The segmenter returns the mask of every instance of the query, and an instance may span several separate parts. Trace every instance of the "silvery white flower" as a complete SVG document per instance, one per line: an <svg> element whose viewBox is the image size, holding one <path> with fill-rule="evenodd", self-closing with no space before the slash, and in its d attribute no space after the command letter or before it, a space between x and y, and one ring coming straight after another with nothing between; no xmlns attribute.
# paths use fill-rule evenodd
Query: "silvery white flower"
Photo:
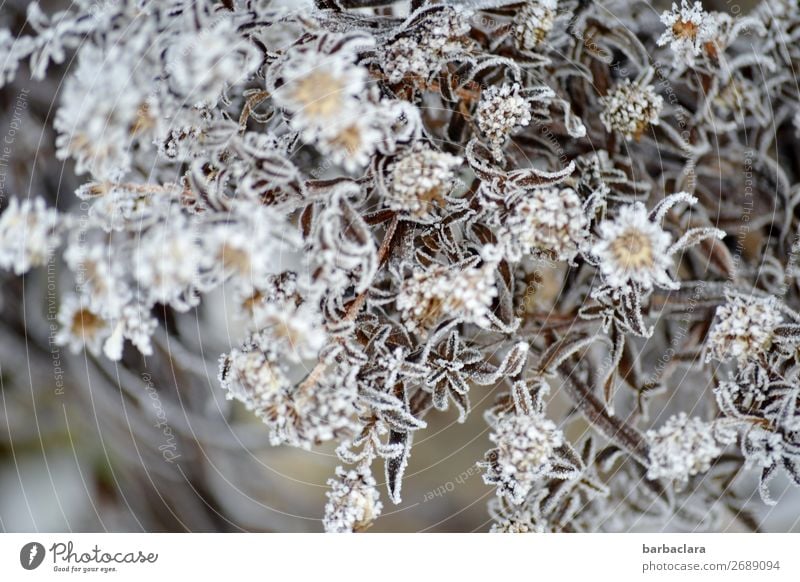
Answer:
<svg viewBox="0 0 800 582"><path fill-rule="evenodd" d="M486 461L481 465L488 471L484 476L485 483L497 485L497 494L506 498L512 503L518 505L522 503L536 483L551 471L555 450L564 443L563 433L555 424L541 413L524 414L504 413L497 418L489 438L497 447L486 454Z"/></svg>
<svg viewBox="0 0 800 582"><path fill-rule="evenodd" d="M14 271L18 275L27 272L30 268L45 264L59 243L59 235L57 229L58 215L55 209L47 209L43 198L26 199L20 203L18 198L11 198L7 207L0 216L0 267Z"/></svg>
<svg viewBox="0 0 800 582"><path fill-rule="evenodd" d="M602 221L599 226L599 239L592 248L592 253L598 257L598 265L606 283L615 288L622 288L634 282L646 291L654 286L677 289L678 285L667 273L673 262L669 251L672 241L672 236L649 218L647 211L643 204L639 202L621 207L615 219Z"/></svg>
<svg viewBox="0 0 800 582"><path fill-rule="evenodd" d="M769 347L772 341L774 328L785 320L775 297L746 297L739 295L729 296L726 303L716 308L715 321L708 335L706 361L713 359L723 361L733 357L741 364L764 353Z"/></svg>
<svg viewBox="0 0 800 582"><path fill-rule="evenodd" d="M589 222L584 212L581 199L572 188L551 187L534 189L512 207L509 214L501 226L506 234L511 260L518 260L522 255L530 253L542 253L551 255L558 260L572 260L587 240Z"/></svg>
<svg viewBox="0 0 800 582"><path fill-rule="evenodd" d="M404 211L416 216L425 216L433 203L443 203L455 183L456 170L463 162L462 158L434 150L418 141L413 147L399 156L387 169L389 175L385 190L387 207L397 211Z"/></svg>
<svg viewBox="0 0 800 582"><path fill-rule="evenodd" d="M707 423L698 418L689 418L685 412L681 413L668 419L660 429L647 431L646 436L649 446L649 464L647 476L651 479L665 478L683 484L692 476L708 471L712 463L722 452L724 443L719 443L713 423Z"/></svg>
<svg viewBox="0 0 800 582"><path fill-rule="evenodd" d="M632 83L629 79L625 79L600 100L604 107L600 115L601 120L608 131L619 131L627 140L638 139L649 125L659 125L659 117L663 104L663 98L656 94L653 86L639 83Z"/></svg>
<svg viewBox="0 0 800 582"><path fill-rule="evenodd" d="M77 353L85 347L94 355L100 355L104 341L111 335L111 328L108 321L90 307L85 299L74 295L68 295L62 302L58 314L59 329L54 339L57 345L68 346L73 353Z"/></svg>
<svg viewBox="0 0 800 582"><path fill-rule="evenodd" d="M514 37L519 47L528 50L533 50L542 44L553 28L558 6L558 0L528 0L517 12L514 18Z"/></svg>
<svg viewBox="0 0 800 582"><path fill-rule="evenodd" d="M329 533L349 533L365 531L380 514L382 507L374 478L367 467L361 466L355 469L347 470L341 467L336 468L336 479L329 479L328 484L332 489L326 495L328 499L323 520L325 531Z"/></svg>
<svg viewBox="0 0 800 582"><path fill-rule="evenodd" d="M483 91L475 114L478 126L483 134L488 138L495 159L502 159L501 148L514 129L528 125L531 120L531 107L529 102L520 94L521 88L518 83L499 86L491 86Z"/></svg>
<svg viewBox="0 0 800 582"><path fill-rule="evenodd" d="M717 39L719 31L718 21L714 14L710 14L704 10L700 1L682 0L679 7L676 3L672 4L671 10L664 11L661 16L661 21L667 28L656 43L660 46L668 44L673 52L676 65L684 65L693 66L697 57L705 52L708 44L713 42Z"/></svg>

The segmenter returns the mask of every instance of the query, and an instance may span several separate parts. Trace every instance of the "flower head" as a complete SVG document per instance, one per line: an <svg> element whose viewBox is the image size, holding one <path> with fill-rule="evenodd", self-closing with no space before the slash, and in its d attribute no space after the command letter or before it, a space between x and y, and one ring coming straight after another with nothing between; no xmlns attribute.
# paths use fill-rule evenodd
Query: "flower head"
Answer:
<svg viewBox="0 0 800 582"><path fill-rule="evenodd" d="M0 217L0 267L14 270L15 274L23 274L33 267L43 265L48 259L58 244L59 238L56 230L57 212L46 207L43 199L39 198L34 200L26 199L20 204L18 198L11 198L8 206Z"/></svg>
<svg viewBox="0 0 800 582"><path fill-rule="evenodd" d="M608 131L618 131L628 140L639 138L649 125L658 125L660 112L663 106L663 98L656 94L653 86L634 83L626 79L600 100L604 107L600 115L600 119Z"/></svg>
<svg viewBox="0 0 800 582"><path fill-rule="evenodd" d="M76 296L70 294L62 303L59 310L58 317L60 328L55 337L55 344L60 345L66 345L74 354L86 347L92 354L99 355L104 342L111 333L111 328L107 320L103 318L100 314L89 306L87 302Z"/></svg>
<svg viewBox="0 0 800 582"><path fill-rule="evenodd" d="M724 443L719 442L714 425L703 421L698 418L689 418L684 411L678 415L671 417L660 429L646 432L646 437L649 444L649 466L647 475L649 479L664 478L684 483L692 476L705 472L710 468L711 462L721 454Z"/></svg>
<svg viewBox="0 0 800 582"><path fill-rule="evenodd" d="M387 205L394 210L408 212L416 216L426 215L433 203L443 203L444 199L453 187L455 180L455 169L462 165L462 158L434 150L418 141L413 148L403 154L388 167L389 181L387 188Z"/></svg>
<svg viewBox="0 0 800 582"><path fill-rule="evenodd" d="M528 0L519 10L515 16L513 33L518 46L526 50L533 50L542 44L551 31L555 22L558 0Z"/></svg>
<svg viewBox="0 0 800 582"><path fill-rule="evenodd" d="M531 120L531 107L529 102L520 94L521 88L518 83L492 86L484 90L476 111L477 124L483 134L488 138L495 159L502 159L501 148L513 130L518 127L527 126Z"/></svg>
<svg viewBox="0 0 800 582"><path fill-rule="evenodd" d="M495 264L489 261L478 267L469 267L462 269L439 266L431 269L415 271L411 277L404 281L396 302L409 331L428 329L437 323L441 317L446 316L457 318L481 326L488 326L492 302L498 293L494 283Z"/></svg>
<svg viewBox="0 0 800 582"><path fill-rule="evenodd" d="M283 80L273 95L275 102L292 114L292 126L313 136L319 133L335 133L343 117L349 117L352 108L356 106L356 98L365 91L367 72L365 68L354 63L354 54L350 51L326 53L311 49L292 51L287 59L276 65L272 75Z"/></svg>
<svg viewBox="0 0 800 582"><path fill-rule="evenodd" d="M559 260L571 260L588 237L588 220L583 210L581 199L573 189L552 187L534 189L511 209L509 216L504 220L504 230L508 239L512 259L533 252L551 255Z"/></svg>
<svg viewBox="0 0 800 582"><path fill-rule="evenodd" d="M331 488L331 492L325 493L329 500L325 507L325 513L323 524L326 532L333 533L346 533L361 532L367 529L380 514L382 507L376 487L376 483L368 468L362 466L348 471L341 467L337 467L336 472L337 479L329 479L328 484Z"/></svg>
<svg viewBox="0 0 800 582"><path fill-rule="evenodd" d="M497 446L486 454L485 461L482 465L488 472L483 476L486 483L496 485L498 495L506 497L510 502L518 505L524 501L536 482L547 474L551 469L555 450L565 442L561 430L541 413L527 414L505 413L498 416L492 433L489 438Z"/></svg>
<svg viewBox="0 0 800 582"><path fill-rule="evenodd" d="M142 234L134 254L134 277L138 283L143 302L151 304L158 303L171 304L177 309L188 309L195 299L192 295L194 286L198 283L200 265L205 258L197 239L196 228L189 219L180 214L166 222L160 223Z"/></svg>
<svg viewBox="0 0 800 582"><path fill-rule="evenodd" d="M672 239L671 235L649 219L647 211L643 204L635 203L620 208L618 215L614 220L603 221L599 226L600 238L591 251L599 258L599 267L606 283L615 288L623 288L632 283L639 285L643 290L649 290L655 285L673 289L676 284L667 273L672 261L669 251Z"/></svg>
<svg viewBox="0 0 800 582"><path fill-rule="evenodd" d="M219 382L227 392L227 398L239 400L268 426L271 445L285 444L306 449L339 436L352 434L356 428L356 386L353 378L358 369L342 370L337 366L331 366L315 383L295 385L291 379L292 371L270 335L265 333L256 333L240 348L235 348L220 358Z"/></svg>
<svg viewBox="0 0 800 582"><path fill-rule="evenodd" d="M717 308L714 324L709 333L707 344L708 349L706 360L716 359L722 361L734 357L740 364L765 352L771 344L774 328L783 321L783 316L779 308L777 300L773 297L760 298L735 295L728 298L727 302Z"/></svg>
<svg viewBox="0 0 800 582"><path fill-rule="evenodd" d="M718 21L714 14L706 13L700 1L681 0L680 7L673 2L671 10L664 11L661 16L661 21L667 28L657 42L659 46L668 44L675 55L676 64L694 65L696 57L700 56L717 38L719 31Z"/></svg>
<svg viewBox="0 0 800 582"><path fill-rule="evenodd" d="M232 20L221 20L214 27L182 34L168 48L165 57L170 86L176 93L190 102L202 105L214 105L225 88L243 81L257 69L260 64L259 53L254 45L248 44L237 38Z"/></svg>

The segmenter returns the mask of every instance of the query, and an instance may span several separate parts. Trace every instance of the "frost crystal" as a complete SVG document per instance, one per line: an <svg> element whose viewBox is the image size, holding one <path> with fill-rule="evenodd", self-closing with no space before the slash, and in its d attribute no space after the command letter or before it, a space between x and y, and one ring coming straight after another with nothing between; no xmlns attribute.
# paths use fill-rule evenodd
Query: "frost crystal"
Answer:
<svg viewBox="0 0 800 582"><path fill-rule="evenodd" d="M483 465L487 472L484 476L485 483L496 485L498 495L507 497L513 504L521 504L537 481L549 473L555 450L564 443L563 435L553 422L540 413L522 414L501 414L497 419L489 438L497 447L488 452Z"/></svg>
<svg viewBox="0 0 800 582"><path fill-rule="evenodd" d="M626 79L600 100L605 108L600 114L600 119L608 131L618 131L628 140L634 139L638 140L649 125L658 125L660 112L663 106L663 98L656 94L653 86L633 83L628 79Z"/></svg>
<svg viewBox="0 0 800 582"><path fill-rule="evenodd" d="M333 533L345 533L362 532L369 528L375 518L380 515L382 507L374 478L367 467L360 466L356 469L348 470L337 466L336 473L337 478L328 480L331 491L326 494L328 501L325 507L325 513L323 524L326 532Z"/></svg>
<svg viewBox="0 0 800 582"><path fill-rule="evenodd" d="M764 353L769 347L772 340L774 328L783 321L783 317L774 298L745 297L737 295L729 298L726 303L717 308L715 322L708 335L706 360L716 359L722 361L733 357L741 364Z"/></svg>

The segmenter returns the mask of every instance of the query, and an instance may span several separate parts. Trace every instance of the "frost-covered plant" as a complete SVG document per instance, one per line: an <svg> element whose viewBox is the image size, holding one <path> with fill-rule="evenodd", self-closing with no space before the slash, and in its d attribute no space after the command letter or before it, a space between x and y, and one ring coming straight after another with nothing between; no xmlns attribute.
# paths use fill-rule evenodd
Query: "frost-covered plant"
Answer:
<svg viewBox="0 0 800 582"><path fill-rule="evenodd" d="M10 89L62 76L52 123L35 108L43 138L67 168L37 173L37 196L12 195L0 214L0 266L14 276L59 273L52 342L80 353L107 378L110 358L128 378L151 372L177 391L201 384L204 398L185 400L198 416L220 410L226 421L255 418L265 442L310 449L330 443L342 463L330 481L323 522L327 531L364 531L382 512L378 480L388 500L399 505L416 435L441 418L469 424L491 389L498 395L489 412L483 479L494 491L492 532L625 530L631 523L676 524L693 531L735 509L746 494L730 484L741 471L759 471L761 496L771 503L767 484L780 471L800 485L800 280L793 265L800 185L797 86L791 72L800 68L798 36L800 10L795 2L764 3L746 18L717 14L685 0L656 18L639 3L538 0L316 2L299 8L262 0L126 0L99 3L77 0L72 8L49 15L33 1L14 30L0 28L0 83ZM209 405L219 393L238 404L227 408ZM220 351L217 384L205 377ZM2 307L13 312L18 298L9 292Z"/></svg>

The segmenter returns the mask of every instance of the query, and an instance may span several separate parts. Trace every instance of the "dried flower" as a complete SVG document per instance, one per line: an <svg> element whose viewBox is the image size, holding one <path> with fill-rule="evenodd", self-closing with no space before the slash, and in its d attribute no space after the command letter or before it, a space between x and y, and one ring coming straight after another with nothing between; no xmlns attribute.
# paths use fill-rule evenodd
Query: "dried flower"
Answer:
<svg viewBox="0 0 800 582"><path fill-rule="evenodd" d="M672 263L669 251L672 240L671 235L649 219L647 211L641 202L621 207L615 219L603 221L599 226L600 238L591 251L599 258L599 266L605 281L614 288L622 288L632 283L639 285L642 289L651 289L654 285L674 289L676 285L667 272Z"/></svg>
<svg viewBox="0 0 800 582"><path fill-rule="evenodd" d="M323 520L325 531L331 533L345 533L362 532L369 528L375 518L380 515L382 508L378 492L375 487L376 483L368 468L362 466L350 471L338 466L336 470L337 479L329 479L328 484L332 490L327 493L328 501L325 507L325 516Z"/></svg>
<svg viewBox="0 0 800 582"><path fill-rule="evenodd" d="M584 212L581 199L572 188L538 188L533 190L512 207L508 217L504 221L503 228L507 235L511 259L519 260L522 254L539 253L552 256L559 260L572 260L588 239L588 220Z"/></svg>
<svg viewBox="0 0 800 582"><path fill-rule="evenodd" d="M764 353L769 347L772 340L774 328L782 322L784 318L779 309L777 301L771 297L760 298L736 295L728 298L726 303L717 308L714 324L708 335L706 361L713 359L723 361L733 357L741 364Z"/></svg>
<svg viewBox="0 0 800 582"><path fill-rule="evenodd" d="M93 354L97 355L101 353L103 343L111 333L111 329L107 321L77 296L72 295L65 298L60 307L58 314L59 330L54 339L56 344L68 346L73 353L77 353L85 347Z"/></svg>
<svg viewBox="0 0 800 582"><path fill-rule="evenodd" d="M352 52L345 50L329 54L310 49L290 52L288 58L274 65L272 75L282 80L282 84L276 88L273 97L277 104L292 113L292 126L299 130L305 131L308 139L313 140L317 133L335 134L342 125L342 120L351 118L353 108L358 106L356 98L364 92L367 79L367 70L353 62L354 56Z"/></svg>
<svg viewBox="0 0 800 582"><path fill-rule="evenodd" d="M636 83L632 83L629 79L625 79L600 100L604 107L600 115L600 119L608 131L618 131L628 140L634 139L638 140L644 131L651 125L656 125L660 123L659 117L663 104L663 98L656 94L653 86Z"/></svg>
<svg viewBox="0 0 800 582"><path fill-rule="evenodd" d="M558 6L558 0L528 0L520 9L514 17L514 36L518 46L524 50L534 50L543 43L553 28Z"/></svg>
<svg viewBox="0 0 800 582"><path fill-rule="evenodd" d="M495 159L502 159L502 147L514 128L527 126L531 120L531 108L529 103L520 93L521 89L518 83L487 87L483 92L475 114L478 126L483 134L488 138Z"/></svg>
<svg viewBox="0 0 800 582"><path fill-rule="evenodd" d="M0 267L13 270L16 274L23 274L33 267L45 264L59 243L58 231L56 230L57 214L54 209L47 209L44 200L38 197L34 200L26 199L20 204L18 198L11 198L8 206L0 217Z"/></svg>
<svg viewBox="0 0 800 582"><path fill-rule="evenodd" d="M436 151L419 142L402 155L386 169L390 176L387 188L387 205L394 210L407 212L415 216L424 216L435 202L444 206L445 198L453 187L455 179L455 169L462 164L462 158Z"/></svg>
<svg viewBox="0 0 800 582"><path fill-rule="evenodd" d="M714 14L706 13L700 1L682 0L680 7L674 2L670 10L664 11L661 16L661 21L667 28L657 42L658 46L669 45L674 54L676 65L684 65L693 66L696 58L705 52L710 45L713 51L713 44L719 33L717 20Z"/></svg>
<svg viewBox="0 0 800 582"><path fill-rule="evenodd" d="M722 453L722 445L715 436L713 424L704 422L698 418L689 418L684 411L672 417L659 429L649 431L645 434L649 444L649 466L647 476L651 479L664 478L684 483L692 476L708 471L712 462Z"/></svg>
<svg viewBox="0 0 800 582"><path fill-rule="evenodd" d="M543 478L550 472L555 451L564 441L563 435L553 422L540 413L533 414L503 414L498 417L489 438L497 447L488 452L482 465L487 471L484 477L485 483L497 486L498 495L506 497L513 504L521 504L539 479Z"/></svg>
<svg viewBox="0 0 800 582"><path fill-rule="evenodd" d="M420 270L415 271L412 276L404 281L395 303L410 331L432 327L445 314L481 326L490 325L491 302L497 293L493 279L493 267L491 263L487 263L480 267L469 267L463 270L440 267L426 271Z"/></svg>

